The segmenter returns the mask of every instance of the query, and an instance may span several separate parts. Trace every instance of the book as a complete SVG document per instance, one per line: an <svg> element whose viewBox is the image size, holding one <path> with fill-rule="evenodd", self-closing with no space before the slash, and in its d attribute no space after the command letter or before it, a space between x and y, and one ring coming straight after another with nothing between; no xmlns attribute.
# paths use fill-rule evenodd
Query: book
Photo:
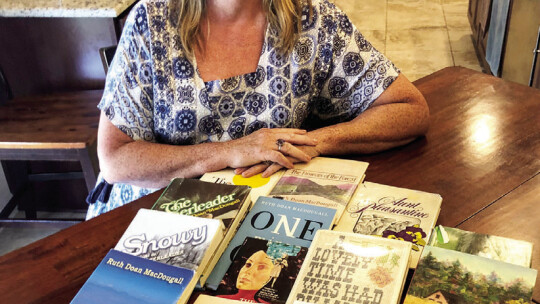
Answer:
<svg viewBox="0 0 540 304"><path fill-rule="evenodd" d="M114 249L122 252L163 263L196 271L193 279L188 283L187 288L190 294L195 287L222 238L221 232L223 228L223 223L216 219L209 219L145 209L140 209L120 239Z"/></svg>
<svg viewBox="0 0 540 304"><path fill-rule="evenodd" d="M188 282L194 277L194 271L157 262L111 249L73 299L71 304L100 304L105 302L110 304L131 303L184 303L187 298L182 297L185 293L189 294L186 289Z"/></svg>
<svg viewBox="0 0 540 304"><path fill-rule="evenodd" d="M264 240L281 242L287 244L305 247L309 247L315 233L319 229L329 229L335 215L335 209L310 205L261 196L259 197L239 228L234 237L214 268L206 282L206 287L212 290L216 290L235 257L236 253L247 237L259 238Z"/></svg>
<svg viewBox="0 0 540 304"><path fill-rule="evenodd" d="M218 297L243 301L244 302L285 303L309 248L296 245L292 245L276 241L246 237L243 243L237 252L216 293Z"/></svg>
<svg viewBox="0 0 540 304"><path fill-rule="evenodd" d="M252 204L257 200L259 196L267 196L286 170L281 170L268 177L264 177L260 174L257 174L251 177L246 178L241 175L235 174L233 169L225 169L218 171L205 173L199 180L208 182L231 185L246 186L251 187L250 197Z"/></svg>
<svg viewBox="0 0 540 304"><path fill-rule="evenodd" d="M222 298L205 294L200 294L196 299L194 303L195 304L227 304L242 303L246 303L236 300L234 300Z"/></svg>
<svg viewBox="0 0 540 304"><path fill-rule="evenodd" d="M430 246L443 248L480 256L526 267L531 267L532 257L533 244L529 242L491 235L477 233L456 228L442 226L438 225L434 230L428 243Z"/></svg>
<svg viewBox="0 0 540 304"><path fill-rule="evenodd" d="M287 301L288 304L309 303L329 303L334 304L357 303L379 303L392 304L399 303L408 269L411 247L411 243L377 237L369 236L352 233L323 230L319 230L315 236L291 293Z"/></svg>
<svg viewBox="0 0 540 304"><path fill-rule="evenodd" d="M412 244L412 253L410 267L415 269L423 247L428 241L439 214L442 201L441 195L367 182L364 182L357 190L350 201L342 217L333 230L339 231L352 232L361 234L379 236L407 241Z"/></svg>
<svg viewBox="0 0 540 304"><path fill-rule="evenodd" d="M404 301L405 304L422 303L459 303L465 304L490 303L530 303L537 274L537 270L516 265L448 249L434 247L427 245L424 249L417 268L413 276Z"/></svg>
<svg viewBox="0 0 540 304"><path fill-rule="evenodd" d="M336 209L335 223L338 221L358 185L362 182L368 163L364 162L349 160L321 157L317 157L306 163L301 163L295 164L294 168L286 171L281 177L268 196L297 202Z"/></svg>
<svg viewBox="0 0 540 304"><path fill-rule="evenodd" d="M160 197L153 206L152 209L192 216L218 219L223 222L224 228L221 232L222 236L222 240L214 252L200 278L198 285L203 286L211 271L232 238L240 223L249 209L250 203L250 199L249 195L251 190L248 186L238 186L223 184L206 182L194 179L174 178L169 184Z"/></svg>

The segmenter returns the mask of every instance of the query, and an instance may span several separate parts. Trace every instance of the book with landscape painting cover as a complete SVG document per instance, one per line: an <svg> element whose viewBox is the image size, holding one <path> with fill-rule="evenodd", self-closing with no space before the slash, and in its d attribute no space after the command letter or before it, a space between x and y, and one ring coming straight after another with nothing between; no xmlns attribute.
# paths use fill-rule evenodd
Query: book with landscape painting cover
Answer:
<svg viewBox="0 0 540 304"><path fill-rule="evenodd" d="M423 247L428 241L439 214L442 201L441 195L367 182L364 182L357 190L350 201L343 215L334 230L379 236L407 241L412 244L412 250L410 268L415 268L417 264Z"/></svg>
<svg viewBox="0 0 540 304"><path fill-rule="evenodd" d="M200 279L199 285L203 286L211 271L232 238L240 223L249 209L250 203L250 188L247 186L207 182L194 179L174 178L151 209L191 216L219 219L223 221L222 238L221 242L214 252Z"/></svg>
<svg viewBox="0 0 540 304"><path fill-rule="evenodd" d="M186 288L187 293L191 293L222 238L221 232L223 225L221 221L214 219L209 219L145 209L140 209L122 236L114 249L122 252L163 263L196 271L195 275Z"/></svg>
<svg viewBox="0 0 540 304"><path fill-rule="evenodd" d="M417 268L415 271L403 304L453 303L470 304L490 304L494 303L517 304L530 303L537 274L537 270L533 269L448 249L429 246L425 246Z"/></svg>
<svg viewBox="0 0 540 304"><path fill-rule="evenodd" d="M217 291L217 296L223 298L238 300L245 302L251 301L276 304L281 303L285 303L298 274L307 252L309 248L296 245L292 245L276 241L246 237L242 245L238 250Z"/></svg>
<svg viewBox="0 0 540 304"><path fill-rule="evenodd" d="M264 177L260 174L258 174L248 178L243 177L242 175L238 175L234 173L234 169L226 169L218 171L206 173L199 179L202 181L223 184L242 186L247 186L251 187L250 197L253 204L257 200L259 196L267 196L286 170L281 170L273 174L269 177Z"/></svg>
<svg viewBox="0 0 540 304"><path fill-rule="evenodd" d="M194 276L193 270L168 265L114 250L110 250L71 302L73 304L96 304L107 303L111 304L130 303L150 304L167 303L173 304L178 303L184 303L187 297L181 295L192 293L186 289L188 284Z"/></svg>
<svg viewBox="0 0 540 304"><path fill-rule="evenodd" d="M273 198L260 196L240 226L234 237L216 265L206 283L206 287L213 290L217 289L234 259L236 254L244 242L247 237L257 238L275 242L279 242L294 246L309 247L315 233L319 229L329 229L335 215L335 209L310 205Z"/></svg>
<svg viewBox="0 0 540 304"><path fill-rule="evenodd" d="M463 252L522 266L527 267L531 267L533 245L532 243L520 240L472 232L450 227L440 226L436 226L432 235L427 245Z"/></svg>
<svg viewBox="0 0 540 304"><path fill-rule="evenodd" d="M270 193L269 196L302 203L336 209L335 223L337 222L357 187L362 182L368 163L359 161L340 159L321 157L317 157L306 163L301 163L295 164L294 168L286 171L281 177Z"/></svg>
<svg viewBox="0 0 540 304"><path fill-rule="evenodd" d="M309 303L328 303L335 304L358 303L374 303L395 304L399 303L408 269L411 247L411 243L388 239L351 233L325 230L319 230L312 243L289 298L286 304Z"/></svg>

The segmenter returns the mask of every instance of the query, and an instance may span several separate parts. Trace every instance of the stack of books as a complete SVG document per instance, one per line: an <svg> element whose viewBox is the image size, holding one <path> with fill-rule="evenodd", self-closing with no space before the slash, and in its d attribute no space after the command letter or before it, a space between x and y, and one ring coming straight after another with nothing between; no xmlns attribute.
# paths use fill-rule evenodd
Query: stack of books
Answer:
<svg viewBox="0 0 540 304"><path fill-rule="evenodd" d="M449 227L437 226L428 246L423 249L421 258L404 300L404 304L423 303L504 303L512 304L523 303L530 303L537 274L536 270L529 268L531 264L532 244L528 242L495 236L471 232Z"/></svg>
<svg viewBox="0 0 540 304"><path fill-rule="evenodd" d="M150 210L141 209L116 246L104 259L74 299L73 303L117 303L185 303L190 299L196 303L288 303L292 304L325 303L419 303L527 303L531 298L537 271L530 269L532 247L530 243L491 236L482 235L442 226L435 227L442 202L441 195L368 182L364 182L367 162L318 157L308 163L295 165L294 169L282 170L267 179L259 175L245 179L230 169L204 174L200 180L174 178ZM415 272L408 291L404 292L406 279Z"/></svg>

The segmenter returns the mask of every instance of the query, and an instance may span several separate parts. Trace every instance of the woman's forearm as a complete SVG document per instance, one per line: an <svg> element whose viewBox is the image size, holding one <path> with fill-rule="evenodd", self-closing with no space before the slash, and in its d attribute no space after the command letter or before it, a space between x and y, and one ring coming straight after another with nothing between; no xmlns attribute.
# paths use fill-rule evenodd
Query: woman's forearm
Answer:
<svg viewBox="0 0 540 304"><path fill-rule="evenodd" d="M320 155L330 155L372 153L384 150L405 144L426 133L429 125L429 110L423 95L401 74L388 89L363 113L351 121L326 127L309 132L310 136L316 138L319 143L316 148Z"/></svg>
<svg viewBox="0 0 540 304"><path fill-rule="evenodd" d="M427 130L428 124L428 115L426 111L413 105L402 103L394 103L371 108L367 110L361 115L351 121L330 126L315 130L307 133L312 137L317 139L319 143L316 147L320 155L332 155L373 153L388 149L405 144L424 134Z"/></svg>
<svg viewBox="0 0 540 304"><path fill-rule="evenodd" d="M196 177L208 172L215 171L229 167L234 168L248 166L267 161L279 164L284 167L293 168L293 163L286 156L293 157L301 161L310 161L310 156L293 145L314 146L317 142L307 135L305 130L280 128L272 129L261 129L241 138L225 142L196 144L183 146L153 143L141 140L134 140L112 124L104 113L102 113L98 134L98 154L100 162L100 168L104 179L110 183L127 183L142 187L159 188L167 185L170 180L175 177ZM282 139L286 141L280 148L276 144L277 139Z"/></svg>
<svg viewBox="0 0 540 304"><path fill-rule="evenodd" d="M100 165L103 176L110 183L127 183L141 187L158 188L166 186L173 177L195 177L211 171L216 171L227 167L223 143L207 143L195 145L180 146L152 143L139 140L126 143L112 150L100 152Z"/></svg>

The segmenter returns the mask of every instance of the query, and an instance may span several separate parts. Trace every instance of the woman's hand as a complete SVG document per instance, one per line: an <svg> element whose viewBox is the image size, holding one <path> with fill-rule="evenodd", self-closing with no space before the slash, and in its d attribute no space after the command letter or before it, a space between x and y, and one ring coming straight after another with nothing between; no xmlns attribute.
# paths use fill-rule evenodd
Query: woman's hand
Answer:
<svg viewBox="0 0 540 304"><path fill-rule="evenodd" d="M248 167L265 162L274 163L280 167L293 168L293 162L303 161L304 162L311 160L311 156L297 146L304 146L311 147L316 145L318 141L308 136L305 130L296 129L280 128L271 129L263 128L251 134L238 139L226 142L226 153L228 161L228 166L232 168L241 168ZM278 140L282 140L283 144L279 147Z"/></svg>
<svg viewBox="0 0 540 304"><path fill-rule="evenodd" d="M265 162L263 163L256 164L252 166L239 168L235 169L235 174L242 174L243 177L250 177L255 175L261 173L263 177L268 177L270 176L284 167L278 163L267 163ZM302 151L308 155L312 158L320 155L319 151L316 148L316 146L310 146L304 145L302 146L296 146L296 148ZM293 157L286 157L293 163L302 162L298 159Z"/></svg>

